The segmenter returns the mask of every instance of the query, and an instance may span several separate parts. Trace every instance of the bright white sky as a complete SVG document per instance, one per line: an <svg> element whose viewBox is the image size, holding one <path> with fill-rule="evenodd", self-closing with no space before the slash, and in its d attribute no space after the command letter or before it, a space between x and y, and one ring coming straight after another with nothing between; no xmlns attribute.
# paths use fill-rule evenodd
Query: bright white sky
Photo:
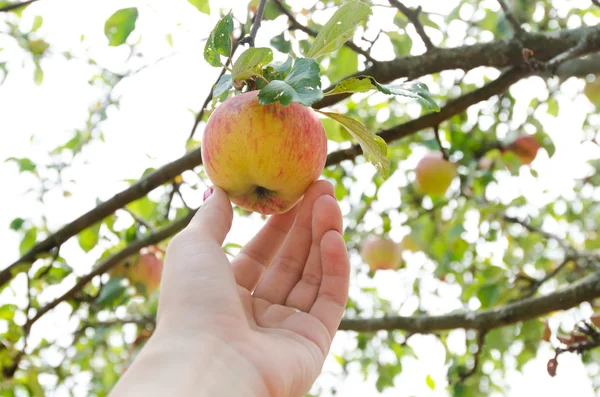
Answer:
<svg viewBox="0 0 600 397"><path fill-rule="evenodd" d="M119 7L140 6L139 29L129 39L135 41L143 31L143 40L140 49L146 57L137 67L167 55L173 55L120 84L114 93L122 96L120 110L110 110L108 121L101 126L106 142L88 145L64 176L72 196L66 199L59 190L46 194L44 206L36 201L36 194L28 190L39 188L29 174L20 175L14 163L0 162L0 174L5 188L0 209L0 225L8 225L16 216L38 218L44 214L52 231L94 207L96 199L106 200L127 186L122 180L137 179L146 168L160 166L181 156L193 121L189 108L197 111L219 71L209 66L202 58L203 40L217 20L199 13L183 0L163 2L157 0L129 1L54 0L38 2L23 13L22 28L27 31L35 15L43 15L44 23L38 34L52 44L52 53L68 50L83 58L86 51L103 65L120 72L127 52L124 48L109 48L103 33L104 20ZM0 62L10 60L10 75L0 89L0 161L10 157L28 157L37 162L48 162L48 150L67 141L75 128L83 126L89 106L97 101L99 91L86 84L93 71L83 61L65 60L58 54L42 61L46 79L41 87L34 86L31 63L15 44L0 34ZM532 210L561 196L572 199L573 180L590 171L585 161L600 157L598 147L580 144L582 121L592 105L582 96L573 101L567 97L581 88L584 82L572 80L563 86L564 95L559 95L560 113L557 119L546 115L543 106L539 117L558 148L552 160L542 150L532 166L540 175L535 179L524 166L519 177L499 176L499 187L490 190L488 198L500 198L505 202L523 193L532 203ZM511 370L502 382L510 387L510 396L575 394L581 397L594 396L586 370L575 355L561 355L557 377L551 379L546 372L546 363L553 353L545 344L521 374ZM434 336L415 336L409 341L419 359L404 359L402 374L396 378L396 387L385 392L383 396L445 396L446 373L444 348ZM440 284L431 277L432 265L419 254L407 257L407 270L377 274L373 281L361 276L352 280L352 291L373 284L403 314L410 313L416 306L410 296L412 281L418 276L432 293ZM64 344L76 324L68 323L65 307L60 307L38 322L32 331L32 339L56 337ZM365 382L354 367L351 376L341 384L327 374L318 379L321 385L339 384L338 396L375 395L375 375ZM87 273L101 252L101 246L85 255L73 240L65 244L61 252L79 275ZM511 88L522 118L523 108L533 97L546 98L547 92L543 80L532 78L517 84ZM459 308L457 288L441 287L445 298L426 297L421 304L433 313L440 314ZM262 223L258 217L236 218L229 240L238 243L246 242ZM0 233L4 254L2 268L18 257L19 235L2 226ZM257 46L268 46L268 39L286 28L285 18L264 24L257 38ZM380 197L397 197L398 186L408 183L403 173L396 173L382 188ZM393 29L393 13L382 7L376 9L370 26ZM212 0L213 15L218 5L224 9L233 8L238 17L244 18L245 0ZM424 10L445 14L457 4L455 0L443 2L421 1ZM464 330L452 331L450 351L465 353ZM347 333L339 332L332 351L352 350L353 342ZM587 308L584 313L574 310L551 319L554 328L561 318L570 323L590 314ZM393 51L389 42L382 40L374 49L376 57L389 60ZM187 202L194 207L200 205L202 188L200 192L184 191ZM379 200L373 209L380 210L399 206L399 199ZM482 250L489 252L496 264L501 260L502 246L485 246ZM356 173L367 182L375 170L369 165L357 167ZM574 1L559 0L555 4L588 7L588 0ZM43 293L48 301L69 286L59 286ZM414 156L403 165L412 169L424 151L416 149ZM395 226L390 236L398 241L407 231ZM22 295L15 297L6 292L0 298L23 303ZM352 197L360 197L365 184L353 186ZM376 216L365 219L369 228L380 224ZM424 383L429 374L437 386L432 391ZM173 33L174 48L170 48L165 39L166 33ZM85 380L81 379L77 395L85 395ZM198 184L198 178L188 171L185 179ZM560 233L559 225L547 224L548 231ZM363 266L359 258L353 257L353 266ZM498 10L497 2L488 0L490 8ZM325 369L336 369L332 358ZM14 287L22 292L23 278ZM313 0L293 4L313 5ZM424 51L416 45L413 54ZM85 42L79 42L80 34L85 34ZM473 75L472 80L480 80L482 75ZM505 368L514 368L510 359ZM66 395L63 390L54 395Z"/></svg>

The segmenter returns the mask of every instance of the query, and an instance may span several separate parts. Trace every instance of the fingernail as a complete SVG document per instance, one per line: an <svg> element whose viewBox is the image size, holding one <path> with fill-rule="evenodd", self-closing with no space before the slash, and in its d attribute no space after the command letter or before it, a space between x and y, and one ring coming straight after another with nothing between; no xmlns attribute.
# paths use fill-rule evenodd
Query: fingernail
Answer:
<svg viewBox="0 0 600 397"><path fill-rule="evenodd" d="M209 187L204 193L203 197L203 201L205 201L211 196L214 191L214 189L213 187Z"/></svg>

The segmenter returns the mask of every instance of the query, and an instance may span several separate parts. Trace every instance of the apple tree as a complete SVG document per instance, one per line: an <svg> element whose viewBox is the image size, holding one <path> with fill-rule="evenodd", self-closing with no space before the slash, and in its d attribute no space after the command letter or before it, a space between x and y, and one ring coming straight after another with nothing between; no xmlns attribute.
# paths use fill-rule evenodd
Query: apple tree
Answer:
<svg viewBox="0 0 600 397"><path fill-rule="evenodd" d="M11 262L0 264L0 396L106 395L154 330L164 252L170 238L186 226L200 204L203 191L211 182L202 165L202 133L213 111L230 98L255 90L262 106L299 104L319 114L328 139L328 155L321 176L333 184L344 215L344 236L352 260L350 298L334 348L310 395L341 395L348 380L366 384L371 395L403 392L424 395L431 390L458 396L503 395L511 391L510 375L532 365L544 368L540 382L559 378L570 370L564 359L575 356L589 379L588 388L600 391L600 289L600 4L597 0L570 2L555 0L457 0L447 1L349 0L220 2L205 0L135 3L104 2L102 24L89 23L93 38L82 35L66 41L45 25L77 2L41 0L0 1L0 102L6 118L11 111L6 98L24 78L47 91L47 79L56 64L73 71L72 79L94 90L88 107L71 111L68 140L44 146L44 154L6 154L1 170L28 183L22 192L5 185L2 196L23 195L40 210L25 205L6 211L7 236L18 237L18 244L4 247ZM185 113L144 114L152 122L175 117L173 130L145 134L145 141L176 141L181 155L157 165L149 160L143 172L121 177L119 188L88 184L98 199L77 217L65 218L48 201L59 196L62 205L77 202L88 164L126 166L128 158L94 156L94 147L118 145L105 136L115 127L125 136L139 114L127 114L131 82L142 79L149 92L162 81L144 80L144 73L161 68L164 82L175 74L211 80L203 93L185 85L177 86ZM235 206L236 223L260 226L267 217ZM223 247L234 256L249 236L237 233ZM37 136L59 131L24 131L0 121L0 128ZM182 64L163 66L180 53L188 54ZM173 98L154 94L153 100L166 107ZM426 367L437 361L443 375L428 373ZM192 63L194 72L177 68ZM60 335L48 331L54 326L64 331Z"/></svg>

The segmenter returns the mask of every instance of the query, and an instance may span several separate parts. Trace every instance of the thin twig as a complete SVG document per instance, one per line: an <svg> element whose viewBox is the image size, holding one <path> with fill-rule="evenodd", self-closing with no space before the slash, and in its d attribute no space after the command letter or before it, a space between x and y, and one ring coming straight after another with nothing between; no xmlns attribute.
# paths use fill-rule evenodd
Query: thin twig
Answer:
<svg viewBox="0 0 600 397"><path fill-rule="evenodd" d="M483 346L485 342L485 337L488 330L481 330L478 332L477 343L478 348L474 355L474 362L472 368L460 374L458 381L463 382L469 377L473 375L477 372L479 366L480 356L482 352Z"/></svg>
<svg viewBox="0 0 600 397"><path fill-rule="evenodd" d="M260 0L260 2L256 13L254 19L250 34L239 41L239 45L248 44L250 48L255 46L255 39L257 35L259 29L261 25L267 0Z"/></svg>
<svg viewBox="0 0 600 397"><path fill-rule="evenodd" d="M125 207L122 209L127 212L129 215L133 217L135 221L146 228L150 232L154 231L154 227L152 225L129 209Z"/></svg>
<svg viewBox="0 0 600 397"><path fill-rule="evenodd" d="M515 38L520 38L525 32L514 14L511 9L508 5L505 0L497 0L501 7L504 13L506 18L512 26L514 32Z"/></svg>
<svg viewBox="0 0 600 397"><path fill-rule="evenodd" d="M441 154L442 152L443 157L446 161L450 161L449 156L446 150L443 146L441 140L439 129L439 125L436 124L433 128L434 128L434 134L437 142L440 148Z"/></svg>
<svg viewBox="0 0 600 397"><path fill-rule="evenodd" d="M6 12L14 10L23 7L27 6L39 0L29 0L19 3L11 4L0 8L0 13L2 12Z"/></svg>
<svg viewBox="0 0 600 397"><path fill-rule="evenodd" d="M518 224L522 226L530 232L534 232L542 236L547 239L554 239L568 254L574 250L571 246L567 241L560 237L551 233L545 231L528 223L528 222L521 220L517 218L504 215L503 219L508 222Z"/></svg>
<svg viewBox="0 0 600 397"><path fill-rule="evenodd" d="M189 136L186 143L189 143L193 138L198 126L201 121L203 117L207 107L213 98L213 87L218 83L221 78L227 71L234 55L240 44L238 40L232 47L230 55L227 60L215 82L211 86L211 88L208 94L203 103L201 108L196 117L192 128ZM243 30L241 34L243 37Z"/></svg>
<svg viewBox="0 0 600 397"><path fill-rule="evenodd" d="M422 7L420 6L413 10L406 6L398 0L388 0L390 4L397 8L401 12L406 16L413 25L418 34L424 43L428 51L436 48L434 44L431 41L424 29L423 25L419 19L419 15L422 11Z"/></svg>

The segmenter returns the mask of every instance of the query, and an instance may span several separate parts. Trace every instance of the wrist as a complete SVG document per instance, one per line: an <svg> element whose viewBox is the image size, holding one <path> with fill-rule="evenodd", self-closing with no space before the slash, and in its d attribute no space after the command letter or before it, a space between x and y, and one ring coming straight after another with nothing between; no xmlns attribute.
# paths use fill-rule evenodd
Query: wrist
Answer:
<svg viewBox="0 0 600 397"><path fill-rule="evenodd" d="M203 397L234 395L253 397L268 397L270 394L258 370L232 347L213 334L196 334L192 337L179 337L175 332L165 332L159 327L140 352L115 389L111 397L130 395L159 396L169 395Z"/></svg>

